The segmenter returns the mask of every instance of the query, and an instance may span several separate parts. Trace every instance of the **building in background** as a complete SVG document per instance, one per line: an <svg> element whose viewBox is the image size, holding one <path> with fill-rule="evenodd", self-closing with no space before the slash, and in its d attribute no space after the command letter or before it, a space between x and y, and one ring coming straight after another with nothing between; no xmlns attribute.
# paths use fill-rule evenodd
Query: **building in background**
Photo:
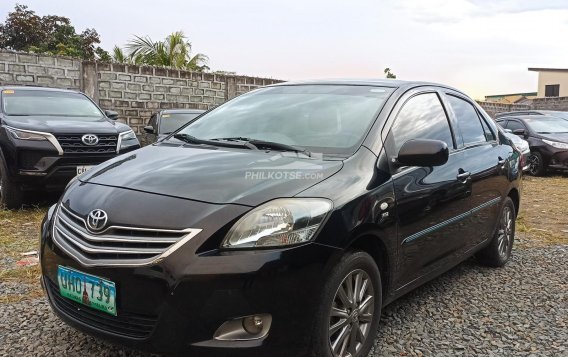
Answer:
<svg viewBox="0 0 568 357"><path fill-rule="evenodd" d="M538 72L538 98L551 97L568 97L568 69L554 68L528 68L528 70Z"/></svg>
<svg viewBox="0 0 568 357"><path fill-rule="evenodd" d="M537 97L537 92L526 92L522 93L516 93L495 95L491 95L485 96L485 102L499 103L506 104L528 104L533 99Z"/></svg>

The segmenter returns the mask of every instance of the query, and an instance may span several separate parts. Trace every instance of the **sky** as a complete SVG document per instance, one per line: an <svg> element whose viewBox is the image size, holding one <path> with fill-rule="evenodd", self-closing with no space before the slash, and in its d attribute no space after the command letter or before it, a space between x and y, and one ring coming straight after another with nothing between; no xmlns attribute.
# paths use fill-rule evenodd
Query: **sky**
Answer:
<svg viewBox="0 0 568 357"><path fill-rule="evenodd" d="M462 90L476 99L495 94L537 91L537 73L528 71L527 67L568 67L568 48L565 36L568 32L568 1L564 0L314 0L209 0L205 1L185 0L99 0L95 1L67 0L1 0L0 5L0 21L4 20L17 2L26 5L40 15L59 15L69 17L79 33L86 28L95 28L102 38L101 46L110 51L115 45L124 46L133 35L147 35L156 41L177 30L183 30L192 43L193 51L209 55L211 69L235 72L239 74L289 80L323 78L384 78L383 68L389 67L398 79L431 81L450 85Z"/></svg>

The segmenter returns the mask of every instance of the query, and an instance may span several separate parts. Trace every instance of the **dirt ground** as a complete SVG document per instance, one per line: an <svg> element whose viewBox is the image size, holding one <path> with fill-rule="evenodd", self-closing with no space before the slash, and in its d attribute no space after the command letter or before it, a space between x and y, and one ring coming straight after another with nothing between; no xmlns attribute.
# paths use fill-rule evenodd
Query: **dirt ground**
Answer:
<svg viewBox="0 0 568 357"><path fill-rule="evenodd" d="M38 265L32 266L21 266L16 263L23 258L22 253L38 249L39 228L43 217L49 206L49 201L36 206L32 206L16 211L0 210L0 303L10 303L38 297L42 294L39 282L40 269ZM561 175L539 178L527 176L523 179L523 185L521 209L517 222L516 249L523 249L553 245L568 245L568 175ZM11 289L10 285L26 285L26 289Z"/></svg>

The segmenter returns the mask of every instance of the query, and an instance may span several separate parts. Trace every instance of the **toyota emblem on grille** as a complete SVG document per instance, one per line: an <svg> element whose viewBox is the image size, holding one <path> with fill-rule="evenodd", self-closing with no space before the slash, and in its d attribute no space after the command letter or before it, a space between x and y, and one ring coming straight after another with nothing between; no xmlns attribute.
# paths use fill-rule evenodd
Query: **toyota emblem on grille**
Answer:
<svg viewBox="0 0 568 357"><path fill-rule="evenodd" d="M108 216L106 212L100 209L95 209L88 214L87 221L87 225L90 230L94 231L98 231L102 230L105 226L107 222Z"/></svg>
<svg viewBox="0 0 568 357"><path fill-rule="evenodd" d="M99 139L97 135L91 134L86 134L82 136L82 142L86 145L92 146L97 144L99 141Z"/></svg>

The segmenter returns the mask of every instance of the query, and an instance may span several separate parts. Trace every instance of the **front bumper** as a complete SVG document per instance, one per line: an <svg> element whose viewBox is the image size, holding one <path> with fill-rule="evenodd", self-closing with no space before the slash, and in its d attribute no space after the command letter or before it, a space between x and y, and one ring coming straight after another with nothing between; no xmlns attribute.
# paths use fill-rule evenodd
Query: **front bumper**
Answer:
<svg viewBox="0 0 568 357"><path fill-rule="evenodd" d="M314 311L325 277L325 271L340 255L338 249L312 243L297 247L279 250L239 251L211 251L184 257L174 254L154 265L139 267L85 267L61 250L53 242L50 231L51 220L49 216L42 226L41 253L42 279L52 308L62 320L82 331L132 348L168 354L195 353L199 355L294 356L305 355L311 333ZM57 281L57 265L65 266L116 282L118 317L108 315L77 304L59 295ZM272 314L272 324L268 335L261 340L238 341L218 341L213 338L214 332L225 322L235 318L262 313Z"/></svg>
<svg viewBox="0 0 568 357"><path fill-rule="evenodd" d="M553 151L551 150L549 162L549 168L557 170L568 170L568 150L559 150L557 149Z"/></svg>

